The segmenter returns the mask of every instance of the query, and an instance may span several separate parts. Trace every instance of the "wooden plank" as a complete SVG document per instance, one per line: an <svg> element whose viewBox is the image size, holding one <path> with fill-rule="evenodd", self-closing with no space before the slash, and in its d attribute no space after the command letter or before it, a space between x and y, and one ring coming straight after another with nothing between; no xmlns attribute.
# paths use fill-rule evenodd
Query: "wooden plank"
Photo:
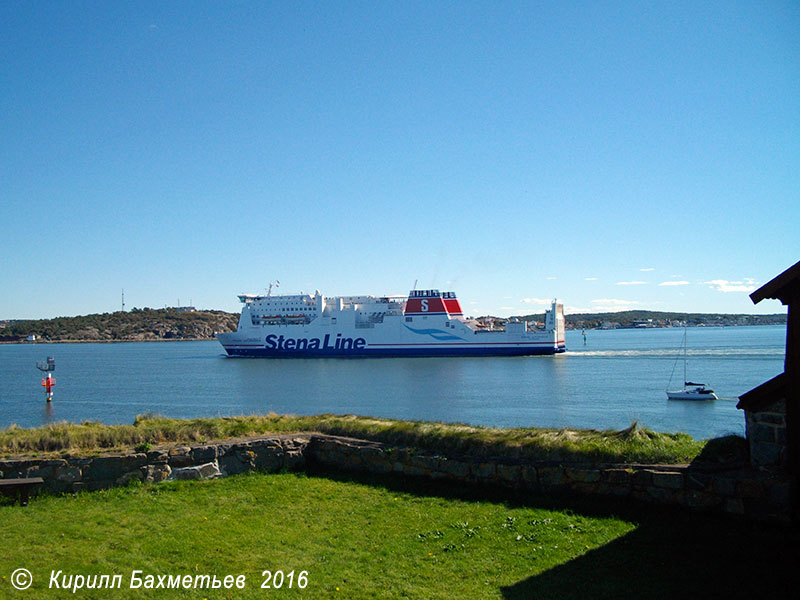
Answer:
<svg viewBox="0 0 800 600"><path fill-rule="evenodd" d="M19 502L21 506L27 506L31 489L44 483L44 480L40 477L32 477L30 478L20 478L0 479L0 493Z"/></svg>
<svg viewBox="0 0 800 600"><path fill-rule="evenodd" d="M44 482L43 478L39 477L33 477L29 478L18 478L0 479L0 486L17 486L26 484L31 485L39 484L43 484Z"/></svg>

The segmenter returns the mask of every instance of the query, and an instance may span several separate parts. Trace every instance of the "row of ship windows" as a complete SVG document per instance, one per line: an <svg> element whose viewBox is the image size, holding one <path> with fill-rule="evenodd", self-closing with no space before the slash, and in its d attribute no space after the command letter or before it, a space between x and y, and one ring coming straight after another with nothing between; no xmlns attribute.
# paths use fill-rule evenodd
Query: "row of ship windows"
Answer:
<svg viewBox="0 0 800 600"><path fill-rule="evenodd" d="M301 308L313 310L315 309L314 305L310 305L305 303L299 303L295 304L277 305L273 307L272 305L266 306L262 306L261 308L266 310L271 309L288 309Z"/></svg>

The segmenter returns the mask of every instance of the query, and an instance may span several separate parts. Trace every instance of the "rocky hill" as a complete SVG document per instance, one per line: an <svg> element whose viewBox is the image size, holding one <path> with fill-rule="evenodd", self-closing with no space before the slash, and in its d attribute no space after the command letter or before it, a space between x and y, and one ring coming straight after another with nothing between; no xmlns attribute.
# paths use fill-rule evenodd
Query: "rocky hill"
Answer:
<svg viewBox="0 0 800 600"><path fill-rule="evenodd" d="M55 319L6 322L0 329L0 341L12 342L21 341L32 335L43 341L145 341L187 339L213 339L215 333L236 330L239 315L220 311L199 311L183 312L173 309L151 309L145 308L122 312L107 313L73 317L59 317Z"/></svg>
<svg viewBox="0 0 800 600"><path fill-rule="evenodd" d="M785 325L787 321L787 314L770 314L766 315L750 314L683 313L639 310L624 311L609 313L578 313L565 315L565 325L567 329L598 329L665 327L688 326L732 326L755 325ZM544 314L521 316L523 320L543 321Z"/></svg>

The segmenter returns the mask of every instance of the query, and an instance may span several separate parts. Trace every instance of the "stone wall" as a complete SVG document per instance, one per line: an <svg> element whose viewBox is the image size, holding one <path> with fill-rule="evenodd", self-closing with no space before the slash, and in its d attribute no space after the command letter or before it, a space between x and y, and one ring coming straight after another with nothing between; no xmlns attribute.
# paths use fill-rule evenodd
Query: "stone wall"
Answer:
<svg viewBox="0 0 800 600"><path fill-rule="evenodd" d="M575 493L629 498L649 503L674 505L693 510L719 512L770 521L789 522L792 518L793 500L797 493L794 480L783 472L745 467L723 469L688 465L595 465L516 461L511 459L469 459L422 453L404 448L394 448L378 443L331 436L313 436L306 451L307 461L331 468L447 480L472 484L500 486L537 492Z"/></svg>
<svg viewBox="0 0 800 600"><path fill-rule="evenodd" d="M126 484L133 479L155 483L170 479L197 479L218 477L259 470L268 472L301 468L305 465L304 450L310 441L310 436L264 436L251 438L226 440L207 444L163 446L144 453L106 454L95 456L69 456L53 459L39 459L33 458L0 460L0 478L42 477L45 481L45 488L52 492L76 492L82 490L96 490Z"/></svg>
<svg viewBox="0 0 800 600"><path fill-rule="evenodd" d="M205 444L157 447L146 453L108 454L93 457L69 456L53 459L28 458L0 460L0 478L43 477L47 491L70 492L101 489L128 483L132 479L155 483L170 479L204 479L255 471L273 472L285 469L303 469L307 466L461 482L470 485L487 485L549 493L577 493L628 498L649 503L673 505L693 510L718 512L771 521L786 522L792 520L792 506L797 493L793 479L778 470L747 468L720 470L687 465L586 465L521 461L509 458L479 459L434 454L349 438L314 434L301 434L227 440Z"/></svg>
<svg viewBox="0 0 800 600"><path fill-rule="evenodd" d="M755 466L785 466L787 453L786 408L785 399L779 399L761 408L757 412L745 409L746 423L746 435L750 448L751 463Z"/></svg>

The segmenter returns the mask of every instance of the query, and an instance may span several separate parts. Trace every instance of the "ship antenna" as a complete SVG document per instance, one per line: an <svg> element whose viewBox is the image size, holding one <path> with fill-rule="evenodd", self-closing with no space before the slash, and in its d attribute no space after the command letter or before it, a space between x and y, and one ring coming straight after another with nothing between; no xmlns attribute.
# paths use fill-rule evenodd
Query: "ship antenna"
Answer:
<svg viewBox="0 0 800 600"><path fill-rule="evenodd" d="M418 279L415 279L415 280L412 290L416 290L417 284L418 283Z"/></svg>

